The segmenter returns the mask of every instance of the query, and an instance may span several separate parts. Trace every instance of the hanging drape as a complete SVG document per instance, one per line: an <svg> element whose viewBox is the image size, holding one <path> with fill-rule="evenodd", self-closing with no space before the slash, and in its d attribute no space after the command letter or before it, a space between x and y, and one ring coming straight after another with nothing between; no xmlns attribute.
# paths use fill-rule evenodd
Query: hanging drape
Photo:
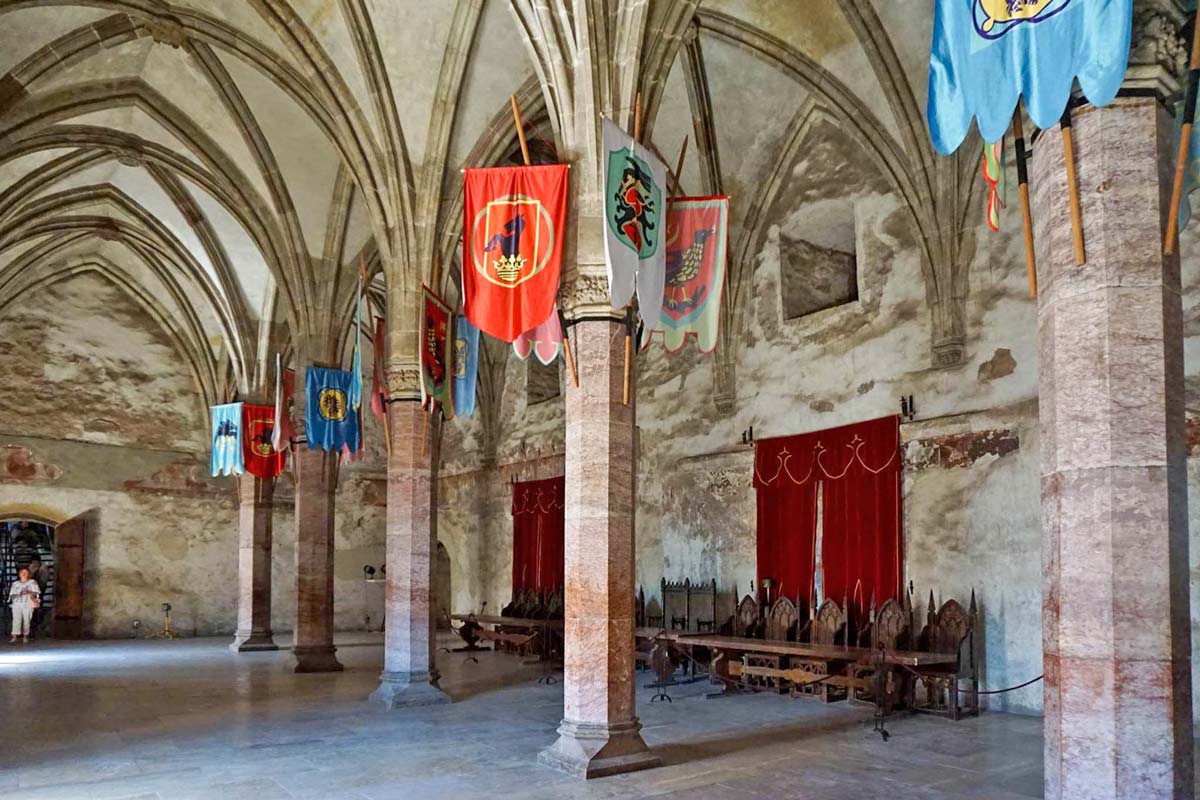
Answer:
<svg viewBox="0 0 1200 800"><path fill-rule="evenodd" d="M813 595L818 490L821 496L821 562L823 566L823 596L851 606L857 619L863 619L874 596L877 606L889 598L899 598L902 584L902 547L900 486L899 418L894 416L801 435L757 441L754 482L757 492L758 518L758 578L773 577L784 595L810 605Z"/></svg>
<svg viewBox="0 0 1200 800"><path fill-rule="evenodd" d="M564 580L564 477L513 483L513 572L512 583L514 596L519 592L530 590L549 593L562 589Z"/></svg>

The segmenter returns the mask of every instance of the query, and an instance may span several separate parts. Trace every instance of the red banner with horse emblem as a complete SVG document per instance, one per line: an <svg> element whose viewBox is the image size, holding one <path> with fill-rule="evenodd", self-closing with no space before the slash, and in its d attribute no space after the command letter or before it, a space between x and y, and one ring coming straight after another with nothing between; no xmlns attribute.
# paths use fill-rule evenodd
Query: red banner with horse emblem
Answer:
<svg viewBox="0 0 1200 800"><path fill-rule="evenodd" d="M451 330L453 311L445 302L427 287L423 287L424 297L422 323L420 334L422 406L432 410L435 403L441 408L444 420L452 418L454 412L452 400L452 345Z"/></svg>
<svg viewBox="0 0 1200 800"><path fill-rule="evenodd" d="M285 451L276 450L272 443L273 434L275 426L275 407L265 405L253 405L243 403L243 450L244 464L246 471L260 478L266 479L275 478L282 472L286 456Z"/></svg>
<svg viewBox="0 0 1200 800"><path fill-rule="evenodd" d="M507 343L546 320L554 307L561 269L563 235L565 231L568 176L567 164L464 170L464 246L462 278L464 314L477 328Z"/></svg>
<svg viewBox="0 0 1200 800"><path fill-rule="evenodd" d="M654 333L661 333L666 350L673 352L680 350L690 335L695 335L700 351L707 353L715 348L719 331L721 298L725 279L728 217L728 197L721 196L703 198L685 197L672 199L668 207L666 223L666 276L662 304L657 322L650 326L644 347L648 347Z"/></svg>

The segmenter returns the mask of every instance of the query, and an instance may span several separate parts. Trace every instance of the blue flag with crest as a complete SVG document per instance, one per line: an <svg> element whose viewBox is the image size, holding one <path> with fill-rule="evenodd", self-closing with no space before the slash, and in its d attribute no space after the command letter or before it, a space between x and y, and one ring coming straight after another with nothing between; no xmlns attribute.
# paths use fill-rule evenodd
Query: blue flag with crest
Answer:
<svg viewBox="0 0 1200 800"><path fill-rule="evenodd" d="M1089 102L1099 107L1113 101L1124 77L1129 55L1133 0L936 0L928 94L928 118L933 144L940 153L950 154L963 142L974 116L984 142L998 141L1009 126L1019 97L1023 95L1028 113L1037 127L1048 128L1059 122L1076 77Z"/></svg>
<svg viewBox="0 0 1200 800"><path fill-rule="evenodd" d="M454 360L453 367L453 382L452 395L455 414L459 416L472 416L475 406L478 363L479 330L467 320L466 316L460 315L455 320L453 351Z"/></svg>
<svg viewBox="0 0 1200 800"><path fill-rule="evenodd" d="M349 371L309 366L306 371L306 435L308 448L339 452L345 447L352 453L359 451L361 433L358 413L350 406L355 376Z"/></svg>
<svg viewBox="0 0 1200 800"><path fill-rule="evenodd" d="M242 402L211 406L212 435L210 464L212 476L227 475L241 475L244 471L244 463L242 443Z"/></svg>

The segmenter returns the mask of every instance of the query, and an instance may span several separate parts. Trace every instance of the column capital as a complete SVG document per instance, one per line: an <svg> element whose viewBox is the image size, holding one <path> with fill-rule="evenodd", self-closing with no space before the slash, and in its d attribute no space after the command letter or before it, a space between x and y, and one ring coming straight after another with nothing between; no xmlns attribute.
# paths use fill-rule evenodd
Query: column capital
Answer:
<svg viewBox="0 0 1200 800"><path fill-rule="evenodd" d="M389 361L386 370L386 378L389 395L394 400L410 400L420 398L421 394L419 365L412 361L405 360L403 361Z"/></svg>
<svg viewBox="0 0 1200 800"><path fill-rule="evenodd" d="M1188 64L1188 43L1181 34L1181 29L1186 22L1186 16L1179 0L1135 0L1129 64L1123 88L1134 91L1152 91L1161 99L1165 99L1181 91Z"/></svg>
<svg viewBox="0 0 1200 800"><path fill-rule="evenodd" d="M576 273L564 277L560 291L560 306L566 315L571 317L592 316L611 316L615 319L623 318L623 311L612 309L607 276L603 274Z"/></svg>

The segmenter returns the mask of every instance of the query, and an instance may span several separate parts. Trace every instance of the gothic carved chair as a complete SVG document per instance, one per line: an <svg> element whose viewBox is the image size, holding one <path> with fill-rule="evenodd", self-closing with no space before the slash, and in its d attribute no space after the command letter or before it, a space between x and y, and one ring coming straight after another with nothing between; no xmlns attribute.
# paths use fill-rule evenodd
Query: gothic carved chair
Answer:
<svg viewBox="0 0 1200 800"><path fill-rule="evenodd" d="M716 580L712 578L709 582L691 584L689 588L688 601L688 630L703 633L713 633L715 626L717 589Z"/></svg>
<svg viewBox="0 0 1200 800"><path fill-rule="evenodd" d="M735 620L736 629L734 635L752 638L758 638L761 622L758 603L749 593L739 603Z"/></svg>
<svg viewBox="0 0 1200 800"><path fill-rule="evenodd" d="M889 599L877 610L872 606L868 625L863 628L860 646L869 647L873 652L903 650L911 648L911 611L907 606L907 597L904 605L894 599ZM878 676L874 664L859 664L851 667L850 674L860 685L851 688L850 703L874 704L877 691L882 691L885 698L900 699L907 698L908 674L891 669L884 669ZM878 684L877 679L884 683Z"/></svg>
<svg viewBox="0 0 1200 800"><path fill-rule="evenodd" d="M687 630L689 617L690 579L673 582L663 578L661 582L661 595L663 602L663 609L664 623L672 630Z"/></svg>
<svg viewBox="0 0 1200 800"><path fill-rule="evenodd" d="M795 639L799 618L795 605L787 597L782 597L774 603L766 617L764 630L765 639L787 641ZM780 670L787 669L789 665L789 656L769 654L755 654L746 656L746 663L751 666ZM774 677L754 675L747 675L743 683L749 688L773 690L783 692L787 688L782 680Z"/></svg>
<svg viewBox="0 0 1200 800"><path fill-rule="evenodd" d="M956 721L965 715L979 714L978 693L978 679L974 659L973 644L977 613L975 596L972 592L969 610L965 610L955 599L947 600L938 611L934 613L934 598L931 590L929 601L926 626L921 637L925 651L953 655L957 658L954 664L917 668L924 691L923 703L915 703L915 687L909 692L914 710L941 715ZM962 696L964 683L968 686L965 705Z"/></svg>
<svg viewBox="0 0 1200 800"><path fill-rule="evenodd" d="M813 614L808 627L809 643L817 645L830 645L839 644L838 639L844 635L846 624L846 614L842 607L834 600L827 598ZM832 686L826 682L792 687L791 694L795 697L813 697L827 703L843 699L848 695L845 687ZM829 675L829 662L818 658L794 658L791 663L818 676Z"/></svg>
<svg viewBox="0 0 1200 800"><path fill-rule="evenodd" d="M766 621L766 629L765 638L771 640L780 640L784 641L795 640L799 619L799 615L795 606L787 597L781 597L773 605Z"/></svg>

